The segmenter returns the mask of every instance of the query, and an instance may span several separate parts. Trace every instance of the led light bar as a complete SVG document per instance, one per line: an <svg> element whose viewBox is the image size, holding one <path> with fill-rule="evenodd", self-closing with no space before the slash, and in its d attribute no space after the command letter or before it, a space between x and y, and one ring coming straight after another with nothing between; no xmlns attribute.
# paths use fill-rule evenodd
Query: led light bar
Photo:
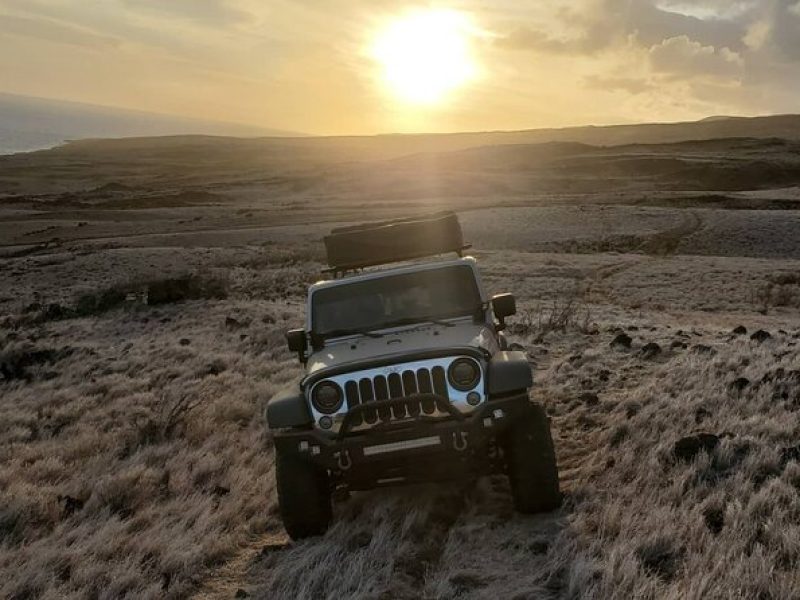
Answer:
<svg viewBox="0 0 800 600"><path fill-rule="evenodd" d="M363 450L364 455L368 456L393 452L412 449L441 445L441 440L440 436L429 436L431 437L420 438L398 442L370 446L366 446Z"/></svg>

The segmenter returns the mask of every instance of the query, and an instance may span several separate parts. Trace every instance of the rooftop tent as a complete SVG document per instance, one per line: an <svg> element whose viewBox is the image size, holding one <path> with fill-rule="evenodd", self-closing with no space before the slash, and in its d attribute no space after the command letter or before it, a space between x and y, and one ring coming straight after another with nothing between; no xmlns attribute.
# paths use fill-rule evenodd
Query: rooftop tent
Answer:
<svg viewBox="0 0 800 600"><path fill-rule="evenodd" d="M447 211L414 218L409 218L337 228L324 238L327 255L327 261L331 271L338 272L452 252L460 253L465 247L458 217L454 212Z"/></svg>

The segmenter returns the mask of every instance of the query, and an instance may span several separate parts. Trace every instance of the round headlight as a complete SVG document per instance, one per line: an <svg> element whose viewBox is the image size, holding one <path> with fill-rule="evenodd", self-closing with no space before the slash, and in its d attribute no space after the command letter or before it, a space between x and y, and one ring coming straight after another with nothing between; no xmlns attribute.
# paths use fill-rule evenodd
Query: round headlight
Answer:
<svg viewBox="0 0 800 600"><path fill-rule="evenodd" d="M343 398L341 388L335 383L331 381L324 381L315 386L312 395L312 402L316 410L321 413L328 414L336 412L341 406Z"/></svg>
<svg viewBox="0 0 800 600"><path fill-rule="evenodd" d="M473 389L478 383L480 379L480 369L476 362L470 359L464 358L460 358L452 362L448 370L448 378L452 387L460 391L467 391Z"/></svg>

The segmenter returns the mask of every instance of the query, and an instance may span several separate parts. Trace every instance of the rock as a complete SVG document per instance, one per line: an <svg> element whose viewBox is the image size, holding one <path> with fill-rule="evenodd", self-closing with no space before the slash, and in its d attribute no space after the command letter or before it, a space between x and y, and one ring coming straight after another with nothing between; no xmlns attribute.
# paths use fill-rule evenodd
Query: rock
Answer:
<svg viewBox="0 0 800 600"><path fill-rule="evenodd" d="M269 314L265 314L261 319L261 321L265 324L274 324L277 322L276 321L275 317Z"/></svg>
<svg viewBox="0 0 800 600"><path fill-rule="evenodd" d="M242 341L246 340L248 338L248 334L243 334L245 333L241 334L240 334L239 338L241 342Z"/></svg>
<svg viewBox="0 0 800 600"><path fill-rule="evenodd" d="M245 590L241 588L238 588L235 593L234 598L246 598L250 596L250 594Z"/></svg>
<svg viewBox="0 0 800 600"><path fill-rule="evenodd" d="M36 312L42 310L43 306L40 302L33 302L24 307L22 312L27 314L28 313Z"/></svg>
<svg viewBox="0 0 800 600"><path fill-rule="evenodd" d="M687 344L681 341L677 340L676 340L671 343L670 348L674 350L682 350L687 348Z"/></svg>
<svg viewBox="0 0 800 600"><path fill-rule="evenodd" d="M67 495L57 495L57 499L59 503L63 503L62 512L62 517L65 518L70 516L84 507L84 500Z"/></svg>
<svg viewBox="0 0 800 600"><path fill-rule="evenodd" d="M711 356L716 355L717 351L713 348L707 345L701 344L697 344L692 347L691 351L696 354L702 355L706 355Z"/></svg>
<svg viewBox="0 0 800 600"><path fill-rule="evenodd" d="M757 342L762 343L772 337L770 333L764 330L759 330L750 335L750 339Z"/></svg>
<svg viewBox="0 0 800 600"><path fill-rule="evenodd" d="M509 344L508 348L510 352L511 351L524 351L527 349L522 344L514 342L514 343Z"/></svg>
<svg viewBox="0 0 800 600"><path fill-rule="evenodd" d="M216 376L228 369L224 362L219 359L216 359L207 364L206 366L199 370L198 375L202 377L205 376Z"/></svg>
<svg viewBox="0 0 800 600"><path fill-rule="evenodd" d="M614 338L610 344L612 349L630 349L632 342L632 338L624 333L620 333Z"/></svg>
<svg viewBox="0 0 800 600"><path fill-rule="evenodd" d="M593 392L583 392L580 396L579 400L588 406L595 406L599 404L599 398L597 394Z"/></svg>
<svg viewBox="0 0 800 600"><path fill-rule="evenodd" d="M225 325L227 329L238 329L244 326L243 324L233 317L228 316L225 320Z"/></svg>
<svg viewBox="0 0 800 600"><path fill-rule="evenodd" d="M800 444L792 447L783 448L781 451L781 463L784 467L791 461L800 462Z"/></svg>
<svg viewBox="0 0 800 600"><path fill-rule="evenodd" d="M214 495L220 497L228 495L230 492L230 488L218 485L215 485L211 492Z"/></svg>
<svg viewBox="0 0 800 600"><path fill-rule="evenodd" d="M713 415L710 411L703 407L700 407L695 410L694 417L695 423L698 424L702 423L704 420Z"/></svg>
<svg viewBox="0 0 800 600"><path fill-rule="evenodd" d="M747 331L746 327L745 327L741 325L738 326L731 331L735 335L746 335Z"/></svg>
<svg viewBox="0 0 800 600"><path fill-rule="evenodd" d="M656 357L661 354L662 351L660 345L654 342L651 342L642 347L640 351L640 355L645 359L651 359Z"/></svg>
<svg viewBox="0 0 800 600"><path fill-rule="evenodd" d="M182 346L187 346L192 342L187 338L182 338L179 340L179 344Z"/></svg>
<svg viewBox="0 0 800 600"><path fill-rule="evenodd" d="M740 393L745 388L750 385L750 379L743 377L739 377L731 383L731 388L736 391Z"/></svg>
<svg viewBox="0 0 800 600"><path fill-rule="evenodd" d="M700 433L682 438L674 444L673 455L678 459L687 462L691 461L702 451L711 452L718 446L720 439L717 435L706 433Z"/></svg>

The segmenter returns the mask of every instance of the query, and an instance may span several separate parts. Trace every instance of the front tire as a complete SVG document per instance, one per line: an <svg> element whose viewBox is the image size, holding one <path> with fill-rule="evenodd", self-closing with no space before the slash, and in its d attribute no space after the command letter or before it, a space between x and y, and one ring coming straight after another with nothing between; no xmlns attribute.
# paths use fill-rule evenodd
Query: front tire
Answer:
<svg viewBox="0 0 800 600"><path fill-rule="evenodd" d="M510 481L514 506L518 512L529 514L551 511L559 507L562 501L555 453L550 430L549 420L543 408L532 403L526 414L511 430L504 444L504 451L508 476Z"/></svg>
<svg viewBox="0 0 800 600"><path fill-rule="evenodd" d="M276 449L276 476L280 513L285 528L289 536L294 540L321 535L328 529L332 518L331 491L330 481L327 471L294 455L282 453Z"/></svg>

